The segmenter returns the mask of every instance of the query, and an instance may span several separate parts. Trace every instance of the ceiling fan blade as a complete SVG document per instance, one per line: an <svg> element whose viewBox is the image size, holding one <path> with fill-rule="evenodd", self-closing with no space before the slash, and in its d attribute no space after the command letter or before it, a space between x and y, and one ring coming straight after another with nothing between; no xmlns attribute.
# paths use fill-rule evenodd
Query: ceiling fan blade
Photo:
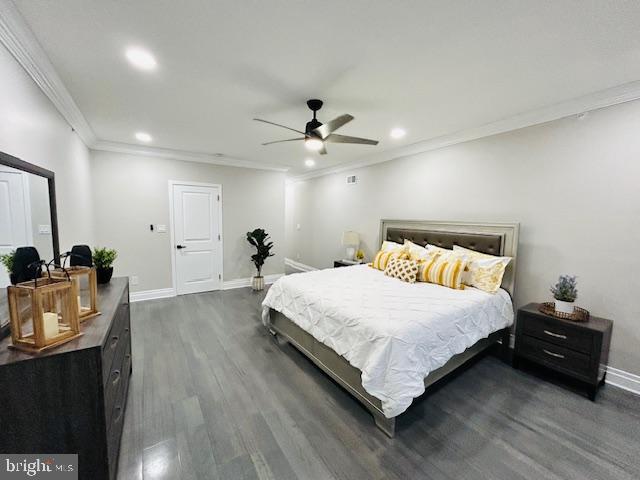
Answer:
<svg viewBox="0 0 640 480"><path fill-rule="evenodd" d="M326 155L327 153L326 147L324 143L323 144L322 148L317 152L322 155Z"/></svg>
<svg viewBox="0 0 640 480"><path fill-rule="evenodd" d="M361 144L370 145L377 145L379 142L375 140L349 136L340 135L338 134L330 134L325 140L326 142L339 143Z"/></svg>
<svg viewBox="0 0 640 480"><path fill-rule="evenodd" d="M348 114L344 114L320 126L313 130L313 132L319 135L323 139L327 138L331 133L354 119L354 117Z"/></svg>
<svg viewBox="0 0 640 480"><path fill-rule="evenodd" d="M289 127L272 122L265 120L257 118L254 118L253 120L268 124L269 124L283 128L302 134L306 136L306 133L302 131Z"/></svg>
<svg viewBox="0 0 640 480"><path fill-rule="evenodd" d="M296 141L305 140L306 137L298 137L300 138L295 138L282 140L274 141L263 143L262 144L263 146L268 145L279 143L286 142Z"/></svg>

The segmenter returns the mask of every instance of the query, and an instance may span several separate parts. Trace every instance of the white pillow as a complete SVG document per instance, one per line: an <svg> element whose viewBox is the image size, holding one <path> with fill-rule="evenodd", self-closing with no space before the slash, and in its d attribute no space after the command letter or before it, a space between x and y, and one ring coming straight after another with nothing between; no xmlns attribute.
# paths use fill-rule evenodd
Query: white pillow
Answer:
<svg viewBox="0 0 640 480"><path fill-rule="evenodd" d="M430 260L433 255L427 249L408 240L404 240L404 245L408 250L409 255L411 260L421 261L425 261Z"/></svg>
<svg viewBox="0 0 640 480"><path fill-rule="evenodd" d="M381 251L385 252L392 251L399 249L404 249L403 245L400 244L395 242L389 241L383 241L383 243L380 249L380 251Z"/></svg>
<svg viewBox="0 0 640 480"><path fill-rule="evenodd" d="M463 283L494 294L500 287L506 267L512 259L511 257L502 257L481 253L458 246L454 246L453 251L455 255L459 255L467 257L469 261L467 268L467 275L463 276Z"/></svg>

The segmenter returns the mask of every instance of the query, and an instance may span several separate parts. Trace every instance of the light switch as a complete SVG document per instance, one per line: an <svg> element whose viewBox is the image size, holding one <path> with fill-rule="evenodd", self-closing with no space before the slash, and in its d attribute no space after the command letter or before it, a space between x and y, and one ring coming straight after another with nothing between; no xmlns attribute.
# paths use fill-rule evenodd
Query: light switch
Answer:
<svg viewBox="0 0 640 480"><path fill-rule="evenodd" d="M38 225L38 233L44 235L52 234L51 233L51 226L49 225Z"/></svg>
<svg viewBox="0 0 640 480"><path fill-rule="evenodd" d="M166 225L160 224L159 223L156 227L158 233L166 233L167 229Z"/></svg>
<svg viewBox="0 0 640 480"><path fill-rule="evenodd" d="M300 231L299 230L301 229L301 225L299 223L297 224L296 225L296 230Z"/></svg>

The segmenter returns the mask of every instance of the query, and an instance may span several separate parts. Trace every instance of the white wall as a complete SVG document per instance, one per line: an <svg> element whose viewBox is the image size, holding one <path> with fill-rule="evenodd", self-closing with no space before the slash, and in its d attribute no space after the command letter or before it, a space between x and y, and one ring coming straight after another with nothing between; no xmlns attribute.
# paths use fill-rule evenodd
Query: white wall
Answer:
<svg viewBox="0 0 640 480"><path fill-rule="evenodd" d="M521 223L515 302L519 306L532 301L550 300L549 287L561 273L578 274L579 290L578 304L595 314L615 320L611 365L640 375L640 304L635 300L640 288L640 255L636 254L640 238L640 101L592 112L583 120L569 118L372 166L287 185L287 257L318 267L327 267L343 254L340 240L342 231L347 229L359 231L369 260L377 248L380 218L506 222L516 221ZM346 174L357 174L360 182L353 186L345 185Z"/></svg>
<svg viewBox="0 0 640 480"><path fill-rule="evenodd" d="M56 175L56 183L61 250L64 251L76 243L93 243L93 223L89 168L90 162L88 149L73 131L51 103L3 45L0 45L0 150L29 162L54 171ZM32 209L38 209L33 204Z"/></svg>
<svg viewBox="0 0 640 480"><path fill-rule="evenodd" d="M246 240L246 232L259 227L265 228L273 239L275 256L267 260L263 271L265 275L284 272L284 173L213 165L107 152L92 152L92 166L94 201L96 220L96 244L118 249L119 257L115 264L115 275L139 276L139 285L131 287L133 291L157 290L172 287L170 233L150 232L149 224L170 224L168 182L174 180L222 184L223 195L224 281L253 276L255 271L249 257L253 252Z"/></svg>

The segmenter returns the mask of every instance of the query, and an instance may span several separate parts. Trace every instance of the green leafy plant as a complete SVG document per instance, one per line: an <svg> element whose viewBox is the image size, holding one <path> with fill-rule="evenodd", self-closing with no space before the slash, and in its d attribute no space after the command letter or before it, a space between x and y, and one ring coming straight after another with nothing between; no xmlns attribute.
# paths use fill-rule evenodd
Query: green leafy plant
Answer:
<svg viewBox="0 0 640 480"><path fill-rule="evenodd" d="M93 262L96 268L102 269L106 269L110 268L117 257L117 251L113 249L110 249L102 247L94 247L92 255Z"/></svg>
<svg viewBox="0 0 640 480"><path fill-rule="evenodd" d="M15 250L3 255L0 255L0 263L2 263L5 267L7 271L7 272L12 273L13 271L15 254Z"/></svg>
<svg viewBox="0 0 640 480"><path fill-rule="evenodd" d="M561 275L558 281L550 290L556 300L560 301L571 302L575 301L578 293L576 277L568 275Z"/></svg>
<svg viewBox="0 0 640 480"><path fill-rule="evenodd" d="M273 247L273 242L269 241L269 236L264 229L258 228L250 232L247 232L246 237L249 243L256 248L257 252L250 257L257 270L257 276L260 277L262 268L267 258L275 255L270 251Z"/></svg>

